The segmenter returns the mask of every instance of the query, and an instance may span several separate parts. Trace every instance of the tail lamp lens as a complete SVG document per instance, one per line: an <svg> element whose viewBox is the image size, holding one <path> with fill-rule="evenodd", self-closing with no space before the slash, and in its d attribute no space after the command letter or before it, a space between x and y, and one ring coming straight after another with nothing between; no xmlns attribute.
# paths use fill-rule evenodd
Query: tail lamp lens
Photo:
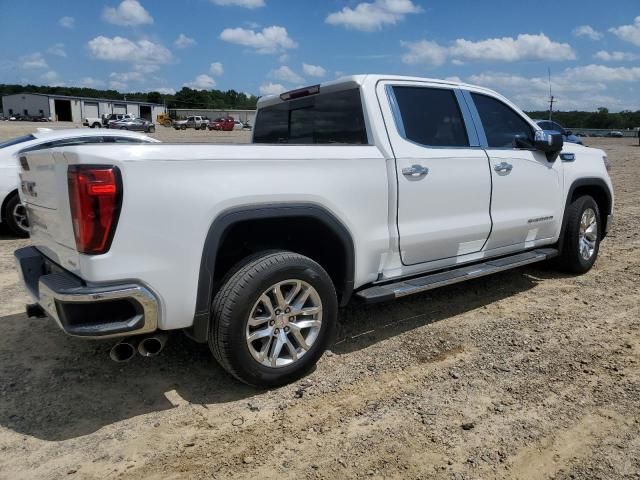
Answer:
<svg viewBox="0 0 640 480"><path fill-rule="evenodd" d="M72 220L77 250L81 253L90 254L102 254L108 251L114 234L120 211L122 195L122 184L119 169L113 166L97 166L71 165L68 170L68 188Z"/></svg>

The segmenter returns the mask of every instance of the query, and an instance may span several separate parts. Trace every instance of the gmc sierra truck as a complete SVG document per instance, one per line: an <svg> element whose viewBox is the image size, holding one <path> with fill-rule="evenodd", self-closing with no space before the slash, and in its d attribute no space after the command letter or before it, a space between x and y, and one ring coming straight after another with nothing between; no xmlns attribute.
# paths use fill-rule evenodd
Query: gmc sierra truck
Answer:
<svg viewBox="0 0 640 480"><path fill-rule="evenodd" d="M24 282L36 302L27 307L31 315L51 317L68 335L91 338L124 337L112 350L113 359L126 360L138 350L148 356L161 350L167 330L183 330L197 342L207 342L215 358L231 374L250 385L274 387L300 377L318 360L330 341L340 307L352 302L382 302L548 259L575 275L589 271L612 221L613 192L604 151L563 142L560 133L543 131L510 101L490 90L461 83L397 76L363 74L259 99L252 145L82 145L30 152L21 157L21 195L28 212L33 244L14 253Z"/></svg>

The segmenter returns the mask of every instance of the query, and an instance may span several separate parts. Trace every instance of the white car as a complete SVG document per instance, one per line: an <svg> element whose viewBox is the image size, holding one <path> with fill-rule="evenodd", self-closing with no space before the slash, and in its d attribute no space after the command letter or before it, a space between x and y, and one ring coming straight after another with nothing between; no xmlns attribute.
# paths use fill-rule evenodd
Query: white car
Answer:
<svg viewBox="0 0 640 480"><path fill-rule="evenodd" d="M156 143L160 141L142 134L124 131L103 131L97 132L78 129L62 129L58 130L44 129L38 129L38 131L0 143L0 223L6 224L13 233L19 236L27 236L29 231L27 215L25 208L20 201L18 193L19 182L18 173L18 161L20 152L64 146L84 144L114 144Z"/></svg>
<svg viewBox="0 0 640 480"><path fill-rule="evenodd" d="M252 145L171 144L95 146L70 146L26 154L20 176L25 187L21 194L28 207L33 246L15 251L22 278L35 301L27 311L34 316L49 315L69 335L95 338L126 337L112 348L112 358L127 361L136 351L149 356L161 351L166 331L182 329L197 342L207 343L218 362L239 380L262 387L284 384L308 372L330 343L340 307L353 299L363 302L386 301L555 257L563 268L575 274L588 272L596 260L600 245L611 224L614 199L604 151L564 142L559 132L546 133L511 102L489 89L455 82L401 76L365 75L355 76L259 99Z"/></svg>

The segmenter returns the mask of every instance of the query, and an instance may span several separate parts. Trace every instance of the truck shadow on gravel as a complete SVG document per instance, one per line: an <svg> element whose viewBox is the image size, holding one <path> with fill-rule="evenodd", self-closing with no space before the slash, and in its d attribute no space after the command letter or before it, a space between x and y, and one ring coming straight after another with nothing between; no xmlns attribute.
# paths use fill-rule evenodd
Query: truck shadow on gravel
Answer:
<svg viewBox="0 0 640 480"><path fill-rule="evenodd" d="M59 441L86 435L110 424L137 416L170 409L183 402L198 404L220 404L248 398L263 393L230 378L211 356L206 345L199 345L189 340L180 333L173 334L162 354L154 358L137 357L125 365L109 361L108 352L112 342L93 342L66 337L51 320L28 319L22 314L0 317L0 425L13 431L49 441ZM395 335L469 311L532 288L543 278L557 278L561 276L544 268L527 268L504 273L483 279L444 288L398 301L368 306L351 305L341 311L336 342L330 347L334 354L348 354Z"/></svg>

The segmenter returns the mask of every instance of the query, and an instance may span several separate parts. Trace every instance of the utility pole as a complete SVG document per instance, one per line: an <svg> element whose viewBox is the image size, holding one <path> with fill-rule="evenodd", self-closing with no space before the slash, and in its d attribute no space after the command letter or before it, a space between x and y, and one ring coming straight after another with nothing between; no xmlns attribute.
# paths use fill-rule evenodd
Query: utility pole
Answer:
<svg viewBox="0 0 640 480"><path fill-rule="evenodd" d="M550 122L552 120L553 106L555 101L555 97L552 95L551 78L550 68L548 68L548 72L549 90L549 118Z"/></svg>

